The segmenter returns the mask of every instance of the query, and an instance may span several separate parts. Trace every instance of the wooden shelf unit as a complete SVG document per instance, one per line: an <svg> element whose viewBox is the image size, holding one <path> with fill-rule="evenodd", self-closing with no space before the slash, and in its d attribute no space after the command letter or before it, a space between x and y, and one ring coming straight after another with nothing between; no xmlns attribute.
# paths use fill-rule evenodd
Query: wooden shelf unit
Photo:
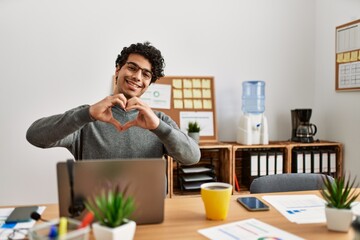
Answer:
<svg viewBox="0 0 360 240"><path fill-rule="evenodd" d="M209 163L211 159L213 163L218 182L219 181L224 182L232 184L233 177L232 174L232 146L233 145L219 142L212 143L198 143L201 151L201 158L198 164L192 166L194 166ZM200 191L195 190L191 191L182 191L179 185L178 177L178 173L177 169L180 165L172 159L170 158L169 163L168 161L170 171L168 171L170 174L169 181L170 179L169 190L169 194L171 198L175 197L179 197L199 195Z"/></svg>
<svg viewBox="0 0 360 240"><path fill-rule="evenodd" d="M283 156L283 173L292 173L292 153L294 149L302 149L306 150L330 148L336 152L336 176L341 176L343 173L343 146L341 143L328 141L322 141L311 143L304 143L285 141L270 141L270 143L266 145L244 145L233 142L228 142L200 143L199 146L202 154L201 159L198 164L192 165L194 166L203 164L207 162L212 158L215 169L216 176L218 181L229 183L233 185L233 193L236 194L248 193L249 191L248 186L250 182L245 183L238 177L242 175L243 160L241 155L246 151L272 151L281 152ZM178 180L177 169L179 166L170 156L168 159L168 168L167 172L168 176L168 192L167 197L182 197L199 195L201 191L181 191ZM238 192L237 184L241 188Z"/></svg>
<svg viewBox="0 0 360 240"><path fill-rule="evenodd" d="M246 186L239 178L239 174L241 177L241 170L243 165L241 156L245 151L254 150L260 150L279 151L283 153L283 173L292 173L292 153L294 149L302 149L306 150L330 148L334 150L336 154L336 176L342 176L343 167L343 145L337 142L323 141L316 142L312 143L304 143L285 141L272 141L267 145L245 145L234 143L230 143L233 147L232 156L233 170L233 174L234 178L232 182L233 182L234 193L248 192L249 182ZM238 183L239 188L240 186L240 191L238 191L236 180Z"/></svg>

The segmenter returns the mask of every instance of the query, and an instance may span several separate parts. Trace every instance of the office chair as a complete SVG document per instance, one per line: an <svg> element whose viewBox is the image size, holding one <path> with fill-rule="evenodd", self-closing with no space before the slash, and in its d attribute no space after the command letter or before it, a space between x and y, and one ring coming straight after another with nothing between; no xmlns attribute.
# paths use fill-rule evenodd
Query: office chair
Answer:
<svg viewBox="0 0 360 240"><path fill-rule="evenodd" d="M326 176L324 174L306 173L286 173L288 174L283 174L269 175L260 177L253 180L250 186L250 193L263 193L278 192L297 191L316 190L320 190L323 185L322 180L322 176ZM329 176L333 182L334 178Z"/></svg>

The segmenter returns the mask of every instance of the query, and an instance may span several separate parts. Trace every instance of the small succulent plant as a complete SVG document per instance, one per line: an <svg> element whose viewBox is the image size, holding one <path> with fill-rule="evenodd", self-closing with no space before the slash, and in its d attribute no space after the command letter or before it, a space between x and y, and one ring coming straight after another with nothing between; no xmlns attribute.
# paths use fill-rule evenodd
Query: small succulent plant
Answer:
<svg viewBox="0 0 360 240"><path fill-rule="evenodd" d="M323 183L323 188L320 192L324 199L327 203L327 207L333 208L344 209L350 209L352 203L356 200L360 193L357 190L356 177L352 179L344 174L343 176L339 176L333 179L326 175L322 177Z"/></svg>
<svg viewBox="0 0 360 240"><path fill-rule="evenodd" d="M126 219L128 219L134 211L135 207L133 198L129 197L125 197L123 192L121 192L119 186L116 186L115 189L102 189L99 195L95 195L91 197L89 197L85 203L86 208L93 213L95 218L99 221L100 224L111 228L114 228L126 223Z"/></svg>

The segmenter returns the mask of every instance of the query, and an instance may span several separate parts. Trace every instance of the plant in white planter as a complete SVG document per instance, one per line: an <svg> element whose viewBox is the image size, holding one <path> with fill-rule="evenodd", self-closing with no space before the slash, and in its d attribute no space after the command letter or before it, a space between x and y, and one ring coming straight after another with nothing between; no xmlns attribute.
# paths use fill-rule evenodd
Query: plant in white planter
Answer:
<svg viewBox="0 0 360 240"><path fill-rule="evenodd" d="M191 120L188 124L188 135L192 138L198 143L199 142L200 134L200 129L201 131L199 124L195 121L196 122L191 122Z"/></svg>
<svg viewBox="0 0 360 240"><path fill-rule="evenodd" d="M96 222L92 225L95 238L99 240L103 240L122 239L129 240L133 239L135 233L136 225L134 221L128 219L134 211L135 207L133 198L129 197L125 197L123 193L120 191L118 186L114 189L109 190L103 189L99 195L93 196L87 199L85 203L86 208L93 213L98 222Z"/></svg>
<svg viewBox="0 0 360 240"><path fill-rule="evenodd" d="M353 214L351 208L351 204L356 200L360 193L356 190L355 182L356 178L351 179L349 175L348 179L345 175L337 177L333 180L328 176L326 174L323 178L323 188L320 192L326 202L326 206L325 211L328 229L336 231L347 232L351 225L353 218Z"/></svg>

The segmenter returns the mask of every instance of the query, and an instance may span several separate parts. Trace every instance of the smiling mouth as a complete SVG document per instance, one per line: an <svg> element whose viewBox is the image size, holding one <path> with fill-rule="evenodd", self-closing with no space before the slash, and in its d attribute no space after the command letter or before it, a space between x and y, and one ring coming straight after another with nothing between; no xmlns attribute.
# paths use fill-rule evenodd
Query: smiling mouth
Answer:
<svg viewBox="0 0 360 240"><path fill-rule="evenodd" d="M126 83L132 87L135 88L143 88L143 85L137 84L136 82L128 80L126 80Z"/></svg>

